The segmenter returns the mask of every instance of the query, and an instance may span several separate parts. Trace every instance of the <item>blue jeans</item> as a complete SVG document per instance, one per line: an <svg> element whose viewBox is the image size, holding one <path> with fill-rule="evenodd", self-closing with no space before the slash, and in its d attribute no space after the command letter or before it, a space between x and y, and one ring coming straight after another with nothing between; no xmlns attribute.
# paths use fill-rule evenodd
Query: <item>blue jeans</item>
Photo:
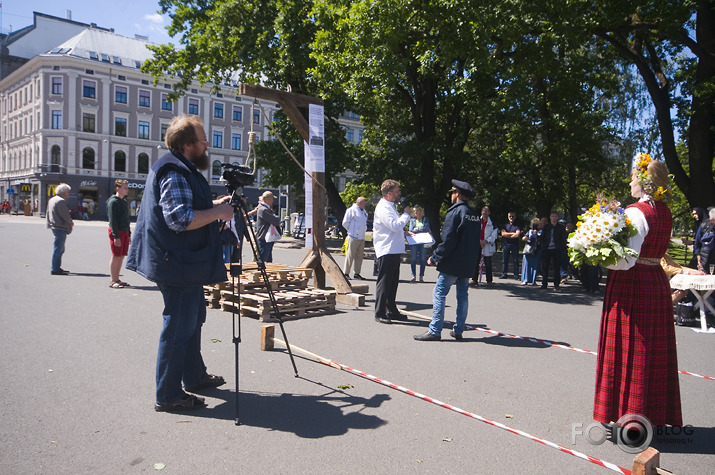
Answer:
<svg viewBox="0 0 715 475"><path fill-rule="evenodd" d="M518 260L519 256L519 243L515 244L503 243L502 248L503 258L502 277L506 277L508 270L508 266L510 257L513 264L513 268L514 278L518 278L519 266Z"/></svg>
<svg viewBox="0 0 715 475"><path fill-rule="evenodd" d="M163 327L159 342L156 371L156 404L168 404L180 399L184 394L181 383L188 387L198 385L207 375L201 352L201 330L206 318L206 307L202 286L181 287L158 284L164 298Z"/></svg>
<svg viewBox="0 0 715 475"><path fill-rule="evenodd" d="M446 297L452 285L455 284L457 294L456 321L453 329L455 333L461 335L464 330L468 309L468 296L469 278L452 276L440 272L433 293L433 313L432 320L429 326L430 333L439 335L443 327Z"/></svg>
<svg viewBox="0 0 715 475"><path fill-rule="evenodd" d="M419 258L420 267L420 271L419 276L424 277L427 255L424 245L420 244L416 245L410 245L410 261L412 276L415 277L416 275L416 265Z"/></svg>
<svg viewBox="0 0 715 475"><path fill-rule="evenodd" d="M231 261L232 253L236 246L232 244L222 244L222 249L223 259L224 263L230 263Z"/></svg>
<svg viewBox="0 0 715 475"><path fill-rule="evenodd" d="M272 250L275 242L269 242L259 239L258 242L259 254L261 259L264 263L268 262L272 262Z"/></svg>
<svg viewBox="0 0 715 475"><path fill-rule="evenodd" d="M51 264L51 271L54 272L60 271L61 265L62 256L65 250L65 244L67 236L67 231L63 230L56 229L52 229L54 236L54 243Z"/></svg>

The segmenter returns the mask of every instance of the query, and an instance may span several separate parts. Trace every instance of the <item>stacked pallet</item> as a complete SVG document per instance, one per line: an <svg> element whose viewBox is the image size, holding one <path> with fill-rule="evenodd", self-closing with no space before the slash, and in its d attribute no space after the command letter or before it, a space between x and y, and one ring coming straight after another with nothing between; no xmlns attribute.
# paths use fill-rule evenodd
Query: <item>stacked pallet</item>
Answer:
<svg viewBox="0 0 715 475"><path fill-rule="evenodd" d="M307 268L294 267L271 263L266 263L266 270L270 287L283 320L334 313L336 301L336 292L310 288L306 285L314 270ZM274 310L261 273L254 262L243 265L242 274L231 281L219 283L213 286L203 286L207 305L230 312L240 312L241 316L255 318L265 322L275 321Z"/></svg>

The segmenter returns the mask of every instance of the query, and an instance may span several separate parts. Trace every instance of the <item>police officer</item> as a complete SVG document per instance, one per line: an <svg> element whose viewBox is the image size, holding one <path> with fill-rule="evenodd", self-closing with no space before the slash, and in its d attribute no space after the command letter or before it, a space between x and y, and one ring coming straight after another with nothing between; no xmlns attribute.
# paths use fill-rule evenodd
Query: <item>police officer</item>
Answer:
<svg viewBox="0 0 715 475"><path fill-rule="evenodd" d="M433 316L427 332L413 337L416 341L440 341L444 318L444 310L446 297L452 285L455 284L457 293L456 323L449 335L461 342L468 310L468 295L469 279L472 275L479 255L481 223L479 215L468 206L467 200L474 192L468 183L452 179L453 187L450 191L451 206L446 216L441 235L441 241L428 261L428 265L436 265L439 275L433 293Z"/></svg>

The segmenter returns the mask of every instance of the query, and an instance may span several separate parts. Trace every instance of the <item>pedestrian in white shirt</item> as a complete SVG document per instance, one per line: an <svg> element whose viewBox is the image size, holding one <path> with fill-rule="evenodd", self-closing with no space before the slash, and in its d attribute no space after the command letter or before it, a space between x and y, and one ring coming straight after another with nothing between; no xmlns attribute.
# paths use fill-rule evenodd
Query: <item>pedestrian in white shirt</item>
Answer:
<svg viewBox="0 0 715 475"><path fill-rule="evenodd" d="M397 181L387 179L382 183L381 188L382 199L377 204L374 215L373 234L373 242L378 268L378 274L376 288L375 318L378 322L388 324L395 320L403 321L408 318L399 312L396 305L396 295L399 282L400 255L405 252L405 232L404 228L411 216L412 210L408 205L400 216L396 209L396 204L401 198L400 185Z"/></svg>
<svg viewBox="0 0 715 475"><path fill-rule="evenodd" d="M366 211L367 199L363 197L358 197L356 201L346 212L343 219L342 224L347 231L347 245L344 271L345 277L349 279L350 270L354 267L354 278L361 280L364 278L360 275L362 265L365 242L365 235L367 228L367 222L368 216Z"/></svg>

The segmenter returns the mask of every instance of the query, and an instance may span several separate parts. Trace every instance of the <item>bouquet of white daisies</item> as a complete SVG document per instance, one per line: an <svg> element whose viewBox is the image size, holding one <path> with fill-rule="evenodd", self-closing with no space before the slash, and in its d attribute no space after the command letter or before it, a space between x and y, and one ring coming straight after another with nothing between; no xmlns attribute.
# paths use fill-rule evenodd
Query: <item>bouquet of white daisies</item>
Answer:
<svg viewBox="0 0 715 475"><path fill-rule="evenodd" d="M594 266L599 265L607 266L616 264L617 260L629 256L637 257L637 252L627 246L629 238L638 233L625 214L625 209L620 207L620 203L613 198L605 199L598 194L596 204L578 216L577 229L569 235L568 244L568 251L570 260L574 265L579 266L584 263Z"/></svg>

